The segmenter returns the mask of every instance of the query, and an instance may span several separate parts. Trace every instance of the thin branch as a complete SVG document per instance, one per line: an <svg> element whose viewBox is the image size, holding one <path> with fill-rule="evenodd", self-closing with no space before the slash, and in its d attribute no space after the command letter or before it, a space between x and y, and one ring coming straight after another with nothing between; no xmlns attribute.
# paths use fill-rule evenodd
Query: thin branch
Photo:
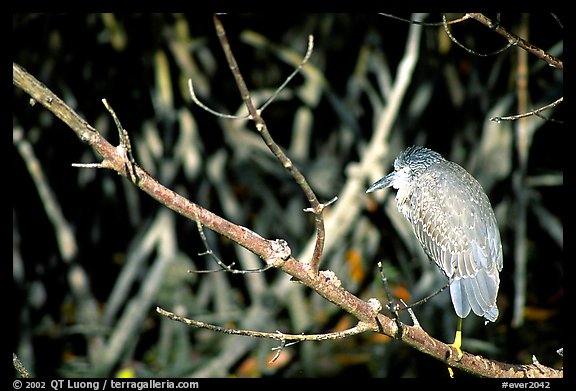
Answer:
<svg viewBox="0 0 576 391"><path fill-rule="evenodd" d="M211 249L209 245L201 222L197 220L196 222L198 231L202 241L204 244L206 251L197 255L203 256L207 255L212 257L215 261L222 269L204 270L188 270L189 273L202 274L218 272L225 271L234 274L239 274L258 273L263 272L273 267L271 264L267 264L265 267L261 268L244 270L231 268L236 264L233 261L230 265L226 265L219 257L215 255L213 250Z"/></svg>
<svg viewBox="0 0 576 391"><path fill-rule="evenodd" d="M423 299L409 306L402 299L398 300L402 303L403 307L401 307L392 300L393 296L389 286L387 276L385 275L382 262L378 262L378 267L387 297L388 302L387 305L387 309L391 312L393 317L397 321L399 329L402 326L399 322L398 312L401 310L407 310L412 320L415 327L421 327L412 309L413 307L421 304L428 300L442 291L449 285L447 285L439 291L434 294Z"/></svg>
<svg viewBox="0 0 576 391"><path fill-rule="evenodd" d="M555 13L551 13L551 15L556 22L557 22L561 29L563 29L563 24L559 18Z"/></svg>
<svg viewBox="0 0 576 391"><path fill-rule="evenodd" d="M389 18L398 20L412 24L424 26L429 27L434 27L441 26L447 24L454 24L459 23L466 20L470 18L468 15L464 15L463 17L447 22L444 20L441 22L424 22L416 20L403 18L391 14L383 13L378 13Z"/></svg>
<svg viewBox="0 0 576 391"><path fill-rule="evenodd" d="M310 58L312 54L314 45L313 36L309 35L307 50L303 59L292 73L267 101L263 104L259 110L261 114L267 106L274 101L274 100L278 95L288 84L301 70L303 66L307 63Z"/></svg>
<svg viewBox="0 0 576 391"><path fill-rule="evenodd" d="M316 274L319 270L320 258L323 252L325 237L324 221L322 216L323 206L318 200L314 192L303 175L273 139L269 132L265 122L256 108L251 98L250 93L241 73L227 38L225 30L217 15L213 15L213 19L218 37L230 69L233 75L242 98L249 112L250 117L254 122L259 133L267 146L290 174L303 191L307 198L311 206L313 211L316 229L316 242L312 258L309 263Z"/></svg>
<svg viewBox="0 0 576 391"><path fill-rule="evenodd" d="M511 121L531 116L536 116L543 119L557 122L561 122L553 119L546 118L540 114L541 112L551 108L555 107L563 101L563 97L560 98L553 102L535 110L530 111L523 113L510 116L500 117L501 116L491 117L490 120L498 123L502 121Z"/></svg>
<svg viewBox="0 0 576 391"><path fill-rule="evenodd" d="M555 57L543 50L520 37L507 31L506 29L499 25L494 24L491 20L481 13L468 13L467 15L479 22L485 25L508 40L511 43L518 46L539 58L547 62L551 66L561 70L563 70L563 61Z"/></svg>
<svg viewBox="0 0 576 391"><path fill-rule="evenodd" d="M412 306L408 306L404 301L405 300L400 299L400 301L403 305L404 307L403 309L407 310L413 323L414 327L418 327L421 328L420 324L411 307Z"/></svg>
<svg viewBox="0 0 576 391"><path fill-rule="evenodd" d="M221 333L228 334L271 339L285 341L320 341L341 339L366 332L374 329L373 325L364 322L360 322L355 326L347 330L336 332L320 334L289 334L278 331L274 332L265 332L250 330L238 329L223 327L180 316L159 307L155 308L159 314L163 315L173 320L189 325Z"/></svg>
<svg viewBox="0 0 576 391"><path fill-rule="evenodd" d="M336 196L327 202L323 203L320 204L320 210L322 210L328 206L332 204L338 200L338 197ZM315 213L313 212L315 212L313 208L306 208L302 210L305 212Z"/></svg>
<svg viewBox="0 0 576 391"><path fill-rule="evenodd" d="M193 85L192 79L188 79L188 83L190 95L193 102L198 106L211 114L220 118L237 120L240 119L244 120L246 119L250 119L249 115L244 116L240 116L222 113L212 109L200 101L195 93Z"/></svg>
<svg viewBox="0 0 576 391"><path fill-rule="evenodd" d="M383 285L386 293L387 299L387 308L392 314L395 319L398 319L398 312L399 308L393 301L393 295L389 286L387 276L385 275L382 262L378 262L377 264Z"/></svg>
<svg viewBox="0 0 576 391"><path fill-rule="evenodd" d="M451 33L446 20L446 16L444 15L442 16L444 29L449 38L456 44L468 52L474 55L482 57L486 57L496 55L501 53L508 49L517 42L509 41L507 45L500 49L490 53L480 53L473 50L460 43Z"/></svg>
<svg viewBox="0 0 576 391"><path fill-rule="evenodd" d="M102 102L111 115L116 125L119 136L119 144L116 148L117 153L122 157L125 162L124 167L126 173L130 180L136 185L140 178L139 178L137 173L135 160L132 153L132 149L128 133L122 126L116 114L105 98L103 98ZM72 167L83 168L110 168L109 163L106 159L102 162L98 163L72 163Z"/></svg>
<svg viewBox="0 0 576 391"><path fill-rule="evenodd" d="M401 309L411 309L427 302L442 292L451 285L448 283L432 294L425 297L413 303L408 306L404 305L406 307Z"/></svg>
<svg viewBox="0 0 576 391"><path fill-rule="evenodd" d="M269 104L270 105L296 75L300 72L302 68L309 60L313 51L313 37L311 34L309 37L308 47L305 55L303 59L295 69L267 100L264 103L257 111L261 114ZM222 113L210 108L200 101L194 90L192 79L188 80L189 91L193 102L201 108L219 118L241 120L252 119L252 115L239 116Z"/></svg>
<svg viewBox="0 0 576 391"><path fill-rule="evenodd" d="M271 350L276 351L275 355L272 359L268 361L268 365L273 363L278 359L285 347L288 347L296 344L300 342L299 341L288 343L287 344L285 339L280 341L280 346L272 348Z"/></svg>
<svg viewBox="0 0 576 391"><path fill-rule="evenodd" d="M118 131L119 137L119 144L117 149L120 154L124 154L130 165L130 170L126 163L125 170L129 173L129 177L132 182L136 184L139 180L135 167L136 165L135 160L132 153L132 149L128 133L122 126L119 119L116 114L112 107L110 106L105 98L103 98L102 101L105 107L111 115L116 125Z"/></svg>

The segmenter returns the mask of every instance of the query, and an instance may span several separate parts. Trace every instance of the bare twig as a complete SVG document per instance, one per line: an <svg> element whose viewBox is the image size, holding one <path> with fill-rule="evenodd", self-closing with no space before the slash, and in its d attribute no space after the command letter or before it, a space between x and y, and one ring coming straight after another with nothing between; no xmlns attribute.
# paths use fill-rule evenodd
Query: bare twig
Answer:
<svg viewBox="0 0 576 391"><path fill-rule="evenodd" d="M480 53L473 50L460 43L451 33L446 20L446 15L442 15L444 29L449 38L456 44L468 52L474 55L482 57L486 57L496 55L502 53L516 43L515 41L509 41L507 45L500 49L490 53ZM459 19L464 21L464 18Z"/></svg>
<svg viewBox="0 0 576 391"><path fill-rule="evenodd" d="M407 310L414 322L414 324L419 326L418 322L415 318L412 309L427 302L450 286L449 283L445 285L434 293L422 299L415 302L408 306L401 298L400 301L404 307L401 307L393 301L394 296L391 291L389 286L387 277L384 272L382 263L378 261L378 266L380 274L388 300L387 307L392 314L395 319L399 318L398 317L398 312L401 310Z"/></svg>
<svg viewBox="0 0 576 391"><path fill-rule="evenodd" d="M501 26L496 24L486 16L480 13L468 13L467 15L479 22L485 25L508 40L511 43L518 46L539 58L545 61L550 65L558 69L563 70L563 61L555 57L543 50L520 37L507 31L506 29Z"/></svg>
<svg viewBox="0 0 576 391"><path fill-rule="evenodd" d="M213 20L216 28L216 32L223 50L230 69L233 75L242 98L248 110L250 118L254 121L256 128L267 146L290 174L306 195L313 211L316 229L316 242L315 247L310 264L313 271L317 273L319 270L320 258L323 251L325 236L324 221L322 215L325 205L319 202L314 192L303 175L273 139L259 110L257 110L251 98L250 93L241 73L228 41L225 30L217 15L213 15Z"/></svg>
<svg viewBox="0 0 576 391"><path fill-rule="evenodd" d="M120 121L112 107L108 103L106 99L101 99L104 105L111 115L116 125L119 135L119 144L117 148L120 154L125 154L128 161L130 165L130 170L127 165L125 168L129 175L130 179L133 183L137 183L139 179L135 167L136 163L132 153L132 149L128 133L123 127L120 122Z"/></svg>
<svg viewBox="0 0 576 391"><path fill-rule="evenodd" d="M124 157L125 163L125 170L128 176L133 183L137 184L139 178L135 167L136 165L132 152L132 148L127 131L123 128L116 114L105 98L103 98L102 102L113 118L117 128L119 136L119 144L116 148L118 154ZM72 166L82 168L108 168L105 161L100 163L73 163Z"/></svg>
<svg viewBox="0 0 576 391"><path fill-rule="evenodd" d="M222 269L206 270L188 270L189 273L201 274L217 272L225 271L233 274L237 274L258 273L263 272L273 267L271 264L269 264L262 268L253 269L245 270L238 269L234 269L235 262L233 262L229 265L224 264L220 258L214 254L214 252L209 245L204 231L201 222L196 221L198 231L206 250L198 255L202 256L207 255L212 257L221 268Z"/></svg>
<svg viewBox="0 0 576 391"><path fill-rule="evenodd" d="M192 101L198 106L211 114L220 118L237 120L238 119L250 119L250 115L242 116L234 115L222 113L212 109L200 101L195 92L192 79L189 79L188 82L189 90L191 97Z"/></svg>
<svg viewBox="0 0 576 391"><path fill-rule="evenodd" d="M400 301L403 305L405 310L408 312L413 323L414 327L421 327L418 320L413 311L412 308L405 303L404 300L400 299Z"/></svg>
<svg viewBox="0 0 576 391"><path fill-rule="evenodd" d="M416 20L403 18L399 17L395 15L384 13L378 13L381 15L385 16L389 18L398 20L412 24L424 26L431 27L441 26L447 24L455 24L465 20L469 18L469 16L465 15L463 17L453 20L446 22L447 21L437 22L424 22Z"/></svg>
<svg viewBox="0 0 576 391"><path fill-rule="evenodd" d="M382 262L378 262L377 266L378 266L379 271L387 297L387 308L392 314L394 318L398 319L398 309L399 311L398 305L394 303L393 299L394 297L391 291L389 286L387 277L384 272Z"/></svg>
<svg viewBox="0 0 576 391"><path fill-rule="evenodd" d="M269 104L273 102L278 95L288 84L301 70L303 66L307 63L310 58L312 54L314 45L313 36L309 34L308 40L308 44L306 53L303 59L296 68L291 74L283 83L261 107L259 110L260 114Z"/></svg>
<svg viewBox="0 0 576 391"><path fill-rule="evenodd" d="M556 22L557 22L561 29L562 28L563 30L563 24L559 18L555 13L551 13L551 15Z"/></svg>
<svg viewBox="0 0 576 391"><path fill-rule="evenodd" d="M543 119L557 122L556 120L543 117L540 113L548 109L555 107L563 101L563 97L560 98L553 102L537 109L514 115L501 117L500 116L492 117L491 116L490 120L498 123L502 121L512 121L531 116L536 116Z"/></svg>
<svg viewBox="0 0 576 391"><path fill-rule="evenodd" d="M273 102L289 83L301 70L303 66L307 63L311 56L313 49L313 36L310 34L307 51L303 59L296 68L266 101L262 105L257 111L261 114L269 104ZM188 82L190 95L194 103L206 111L218 117L226 119L252 119L250 114L243 116L225 114L212 109L201 102L195 93L193 85L192 79L189 79Z"/></svg>
<svg viewBox="0 0 576 391"><path fill-rule="evenodd" d="M293 342L287 343L286 340L282 339L281 341L280 339L280 346L278 346L271 349L276 352L272 359L270 359L268 363L271 364L275 362L278 359L285 347L288 347L296 344L300 342L300 341Z"/></svg>
<svg viewBox="0 0 576 391"><path fill-rule="evenodd" d="M442 287L435 292L413 303L408 306L404 305L406 307L401 309L410 309L418 306L423 304L427 302L442 292L451 285L448 283Z"/></svg>
<svg viewBox="0 0 576 391"><path fill-rule="evenodd" d="M374 330L373 324L362 322L351 328L343 331L320 334L287 334L279 331L273 332L266 332L228 328L219 326L180 316L157 306L156 311L162 315L166 316L176 321L189 325L210 330L221 333L279 340L284 341L320 341L340 339L359 334L369 331Z"/></svg>

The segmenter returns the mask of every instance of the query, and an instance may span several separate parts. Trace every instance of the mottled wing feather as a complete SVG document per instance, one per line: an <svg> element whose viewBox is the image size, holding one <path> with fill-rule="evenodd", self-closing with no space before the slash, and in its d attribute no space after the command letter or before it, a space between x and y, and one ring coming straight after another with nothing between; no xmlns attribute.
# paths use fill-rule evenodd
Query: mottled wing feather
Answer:
<svg viewBox="0 0 576 391"><path fill-rule="evenodd" d="M444 272L450 280L451 297L457 314L461 317L466 317L472 308L474 313L494 322L498 315L496 300L499 283L499 272L503 264L500 237L496 220L488 199L479 183L459 165L451 162L444 161L431 166L412 183L410 197L406 201L410 203L408 219L412 222L415 233L427 254Z"/></svg>

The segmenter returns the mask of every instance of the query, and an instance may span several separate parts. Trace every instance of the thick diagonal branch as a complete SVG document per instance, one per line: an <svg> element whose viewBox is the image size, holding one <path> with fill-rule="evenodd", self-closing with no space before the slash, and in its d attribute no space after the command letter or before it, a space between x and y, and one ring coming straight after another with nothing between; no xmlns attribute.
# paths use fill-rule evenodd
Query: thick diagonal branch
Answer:
<svg viewBox="0 0 576 391"><path fill-rule="evenodd" d="M277 266L281 264L283 260L288 258L290 254L289 248L284 241L276 241L263 238L247 228L237 225L213 213L190 201L162 185L141 168L135 165L136 174L140 180L136 185L142 190L166 206L193 221L200 221L203 226L225 236L258 255L268 263ZM96 129L91 126L49 89L18 65L13 63L13 83L27 93L37 102L42 104L70 127L82 141L86 141L103 160L99 167L112 169L122 176L128 176L126 168L131 166L131 162L127 161L126 154L121 153L100 134Z"/></svg>

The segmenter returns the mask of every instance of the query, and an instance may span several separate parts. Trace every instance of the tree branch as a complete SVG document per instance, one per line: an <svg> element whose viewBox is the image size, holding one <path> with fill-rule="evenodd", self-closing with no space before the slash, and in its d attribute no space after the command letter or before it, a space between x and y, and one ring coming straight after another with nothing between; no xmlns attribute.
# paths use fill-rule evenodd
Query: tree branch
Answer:
<svg viewBox="0 0 576 391"><path fill-rule="evenodd" d="M278 145L274 141L259 110L257 110L253 102L248 88L242 76L228 41L224 28L217 15L214 15L213 19L220 42L230 69L235 79L238 89L245 104L248 110L250 117L254 122L259 133L267 146L293 178L295 182L299 185L305 194L311 206L311 210L314 215L316 230L316 239L315 246L310 264L315 272L319 271L320 258L323 252L325 237L324 221L322 215L323 210L326 205L319 202L314 192L303 175Z"/></svg>
<svg viewBox="0 0 576 391"><path fill-rule="evenodd" d="M244 227L236 225L190 201L162 185L139 166L133 165L139 180L137 186L142 190L161 203L180 214L194 221L200 221L202 225L232 240L256 254L266 261L266 263L277 267L290 256L290 249L284 240L268 240ZM51 91L17 64L13 63L13 83L26 92L35 100L41 103L71 128L81 140L87 142L103 159L100 167L110 169L123 176L128 177L127 168L132 164L127 158L126 154L121 153L75 112Z"/></svg>
<svg viewBox="0 0 576 391"><path fill-rule="evenodd" d="M508 32L505 28L492 22L488 17L480 13L468 13L467 15L479 22L492 29L497 33L507 39L511 43L516 45L545 61L550 65L560 70L563 70L563 61L557 58L513 33Z"/></svg>
<svg viewBox="0 0 576 391"><path fill-rule="evenodd" d="M520 114L513 115L500 117L501 116L491 117L490 120L498 123L504 121L512 121L531 116L535 116L539 117L543 119L554 121L556 121L552 119L546 118L540 114L541 112L555 107L559 104L563 102L563 96L553 102L549 104L543 106L537 109L524 112Z"/></svg>
<svg viewBox="0 0 576 391"><path fill-rule="evenodd" d="M349 329L343 331L319 334L287 334L279 331L273 332L263 332L251 330L243 330L218 326L180 316L159 307L155 308L159 314L163 315L171 319L185 324L218 332L226 334L238 335L261 338L265 338L286 341L319 341L340 339L372 330L370 324L360 322L355 326Z"/></svg>

